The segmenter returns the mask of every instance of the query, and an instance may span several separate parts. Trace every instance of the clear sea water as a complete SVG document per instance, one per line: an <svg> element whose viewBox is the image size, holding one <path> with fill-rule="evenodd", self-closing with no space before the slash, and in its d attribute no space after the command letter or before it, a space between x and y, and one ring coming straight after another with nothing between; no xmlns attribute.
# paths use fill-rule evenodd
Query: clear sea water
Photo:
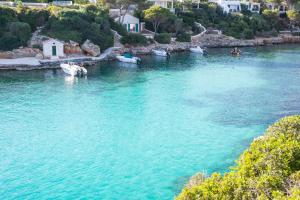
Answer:
<svg viewBox="0 0 300 200"><path fill-rule="evenodd" d="M173 199L181 189L188 177L199 171L209 173L216 171L225 173L238 157L249 145L254 138L262 134L268 126L283 116L300 113L300 46L290 45L253 48L245 48L242 57L233 57L228 54L229 49L209 49L209 56L185 53L174 54L169 61L156 57L143 57L143 63L138 69L132 65L116 63L102 63L98 66L88 68L89 74L87 78L72 79L64 76L60 70L12 71L0 71L0 199L92 199L115 200L164 200Z"/></svg>

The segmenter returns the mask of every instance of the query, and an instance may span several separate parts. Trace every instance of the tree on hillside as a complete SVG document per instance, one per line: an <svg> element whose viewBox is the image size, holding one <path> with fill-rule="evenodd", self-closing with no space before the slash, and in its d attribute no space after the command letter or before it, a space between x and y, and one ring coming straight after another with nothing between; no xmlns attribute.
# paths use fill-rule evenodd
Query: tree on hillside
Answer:
<svg viewBox="0 0 300 200"><path fill-rule="evenodd" d="M294 9L294 6L299 3L300 3L300 0L267 0L267 2L271 3L275 3L280 4L285 3L288 7L290 9Z"/></svg>
<svg viewBox="0 0 300 200"><path fill-rule="evenodd" d="M268 21L270 26L272 29L277 27L277 25L279 18L279 14L278 10L270 10L266 9L268 10L264 10L262 14L263 18Z"/></svg>
<svg viewBox="0 0 300 200"><path fill-rule="evenodd" d="M152 6L148 9L144 11L145 19L152 22L153 28L156 34L159 27L159 25L167 20L170 15L171 17L171 13L168 9L160 7L160 6L155 5L153 6Z"/></svg>
<svg viewBox="0 0 300 200"><path fill-rule="evenodd" d="M118 22L122 23L124 19L124 17L128 12L130 6L133 5L137 5L137 6L145 4L145 0L106 0L105 3L107 7L114 7L120 10L120 15L120 17L122 13L121 12L124 11L124 15L121 16L124 16L119 18L120 21Z"/></svg>
<svg viewBox="0 0 300 200"><path fill-rule="evenodd" d="M300 15L299 11L293 10L289 10L287 13L287 15L290 21L291 25L299 25L300 23Z"/></svg>

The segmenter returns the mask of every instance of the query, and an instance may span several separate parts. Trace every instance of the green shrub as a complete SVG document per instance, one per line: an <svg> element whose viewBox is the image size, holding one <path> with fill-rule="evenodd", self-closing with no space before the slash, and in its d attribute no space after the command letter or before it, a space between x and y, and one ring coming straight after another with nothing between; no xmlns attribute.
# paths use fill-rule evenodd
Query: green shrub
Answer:
<svg viewBox="0 0 300 200"><path fill-rule="evenodd" d="M146 45L147 43L147 38L144 36L140 34L136 33L131 33L127 34L128 35L122 37L121 39L121 43L123 44L136 45Z"/></svg>
<svg viewBox="0 0 300 200"><path fill-rule="evenodd" d="M43 26L47 22L50 15L50 13L48 10L42 9L35 9L24 7L22 7L18 9L18 17L19 21L27 23L30 25L32 30L36 30L37 27Z"/></svg>
<svg viewBox="0 0 300 200"><path fill-rule="evenodd" d="M274 29L279 30L283 28L284 28L284 26L286 25L282 24L282 19L280 19L279 15L279 11L277 10L271 10L265 9L267 10L264 10L262 14L263 18L267 21L271 29Z"/></svg>
<svg viewBox="0 0 300 200"><path fill-rule="evenodd" d="M193 185L188 185L177 198L177 200L192 200L205 199L209 200L220 199L284 199L288 200L299 199L300 189L299 187L300 183L300 116L291 116L280 120L268 128L264 136L254 140L250 146L240 157L232 171L224 174L223 176L218 173L214 173L208 178Z"/></svg>
<svg viewBox="0 0 300 200"><path fill-rule="evenodd" d="M154 40L158 42L158 43L165 44L169 44L171 41L171 34L167 33L162 33L160 34L156 34L154 38Z"/></svg>
<svg viewBox="0 0 300 200"><path fill-rule="evenodd" d="M112 20L111 19L110 24L112 29L118 32L118 34L120 34L122 36L126 36L128 33L125 27L122 25Z"/></svg>
<svg viewBox="0 0 300 200"><path fill-rule="evenodd" d="M31 29L29 24L21 22L11 22L9 25L9 32L14 36L18 38L18 39L22 45L26 45L27 41L30 39L31 35Z"/></svg>
<svg viewBox="0 0 300 200"><path fill-rule="evenodd" d="M7 51L12 50L16 48L17 48L22 45L18 38L16 36L6 35L0 38L0 50Z"/></svg>
<svg viewBox="0 0 300 200"><path fill-rule="evenodd" d="M63 41L67 42L71 40L77 42L77 43L81 43L84 42L82 38L82 34L80 32L76 31L48 31L47 34L49 37L56 38Z"/></svg>
<svg viewBox="0 0 300 200"><path fill-rule="evenodd" d="M246 39L253 39L254 37L254 35L253 30L249 29L245 29L242 34L243 34L243 38Z"/></svg>
<svg viewBox="0 0 300 200"><path fill-rule="evenodd" d="M300 36L300 32L292 32L292 35L295 36Z"/></svg>
<svg viewBox="0 0 300 200"><path fill-rule="evenodd" d="M74 3L77 4L83 4L84 5L89 3L89 1L87 0L75 0Z"/></svg>
<svg viewBox="0 0 300 200"><path fill-rule="evenodd" d="M183 42L191 42L191 35L190 34L182 33L183 34L178 34L176 40L176 41Z"/></svg>
<svg viewBox="0 0 300 200"><path fill-rule="evenodd" d="M17 14L15 10L11 8L7 7L0 6L0 31L5 29L6 25L10 22L17 21Z"/></svg>

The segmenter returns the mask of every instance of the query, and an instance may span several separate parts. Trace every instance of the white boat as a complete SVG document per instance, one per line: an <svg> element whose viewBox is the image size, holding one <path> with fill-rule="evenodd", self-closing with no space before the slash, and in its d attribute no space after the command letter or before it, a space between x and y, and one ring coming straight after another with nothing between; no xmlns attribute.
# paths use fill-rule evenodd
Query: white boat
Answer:
<svg viewBox="0 0 300 200"><path fill-rule="evenodd" d="M130 54L123 54L125 55L120 55L116 56L117 60L119 60L121 62L131 63L138 64L141 62L141 59L138 57L131 56Z"/></svg>
<svg viewBox="0 0 300 200"><path fill-rule="evenodd" d="M203 54L204 52L204 50L199 46L193 46L195 47L191 47L190 50L191 52Z"/></svg>
<svg viewBox="0 0 300 200"><path fill-rule="evenodd" d="M65 73L72 76L81 75L85 75L87 74L87 70L83 67L78 66L73 63L64 63L60 64L60 66Z"/></svg>
<svg viewBox="0 0 300 200"><path fill-rule="evenodd" d="M158 56L168 57L169 55L170 54L166 51L162 49L154 49L152 50L153 54L154 54Z"/></svg>

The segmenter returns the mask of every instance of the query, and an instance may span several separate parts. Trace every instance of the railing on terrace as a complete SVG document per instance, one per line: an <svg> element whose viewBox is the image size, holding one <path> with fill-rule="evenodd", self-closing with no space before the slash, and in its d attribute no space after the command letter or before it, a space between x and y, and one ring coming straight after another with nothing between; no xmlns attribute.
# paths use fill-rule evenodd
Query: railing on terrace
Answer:
<svg viewBox="0 0 300 200"><path fill-rule="evenodd" d="M46 3L36 3L26 2L22 2L22 5L30 7L46 7L50 4Z"/></svg>
<svg viewBox="0 0 300 200"><path fill-rule="evenodd" d="M73 5L73 2L71 1L53 1L53 5L60 6L69 6Z"/></svg>
<svg viewBox="0 0 300 200"><path fill-rule="evenodd" d="M30 7L46 7L50 4L46 3L40 3L26 2L22 2L22 5ZM0 1L0 5L11 6L16 6L19 4L15 2L4 1Z"/></svg>
<svg viewBox="0 0 300 200"><path fill-rule="evenodd" d="M22 5L29 7L47 7L51 4L47 3L40 3L26 2L22 2ZM52 1L53 5L60 6L69 6L73 5L73 2L71 1ZM9 6L17 6L17 3L13 2L5 1L0 1L0 5Z"/></svg>
<svg viewBox="0 0 300 200"><path fill-rule="evenodd" d="M16 4L14 2L0 1L0 5L9 6L13 6Z"/></svg>

